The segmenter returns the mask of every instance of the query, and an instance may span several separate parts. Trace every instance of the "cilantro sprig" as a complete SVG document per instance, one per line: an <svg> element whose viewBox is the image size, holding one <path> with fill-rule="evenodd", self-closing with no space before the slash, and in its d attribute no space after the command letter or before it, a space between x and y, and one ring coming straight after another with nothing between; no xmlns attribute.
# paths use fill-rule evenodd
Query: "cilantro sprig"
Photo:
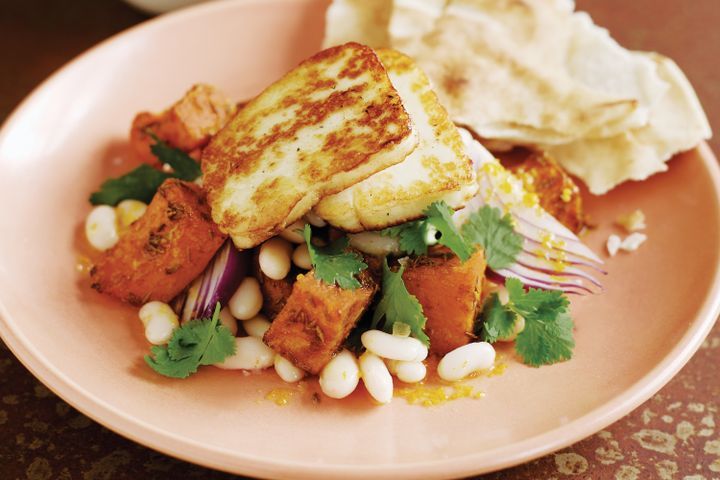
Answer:
<svg viewBox="0 0 720 480"><path fill-rule="evenodd" d="M93 205L107 204L113 206L125 199L134 199L149 203L159 187L167 178L177 178L188 181L193 181L202 175L200 165L184 151L171 147L152 133L149 133L155 143L150 147L152 152L162 164L167 164L173 169L172 173L160 171L146 164L141 165L123 176L109 179L102 183L100 189L90 195L89 200Z"/></svg>
<svg viewBox="0 0 720 480"><path fill-rule="evenodd" d="M355 289L360 287L361 283L357 280L356 275L369 267L358 253L346 251L349 241L346 237L341 237L325 247L317 247L311 243L312 232L311 227L306 224L303 231L315 277L331 285L335 284L344 289Z"/></svg>
<svg viewBox="0 0 720 480"><path fill-rule="evenodd" d="M513 264L518 254L521 250L523 241L521 236L514 231L510 214L501 217L501 210L486 205L471 214L462 227L462 235L466 242L483 247L487 263L491 269L496 270L507 267Z"/></svg>
<svg viewBox="0 0 720 480"><path fill-rule="evenodd" d="M408 291L402 278L405 267L401 264L397 272L393 272L389 267L386 258L383 263L382 288L382 297L374 312L370 328L376 328L384 317L383 330L392 334L394 325L401 323L409 327L412 335L426 345L430 343L429 338L425 333L423 329L427 320L423 312L422 306L415 296L411 295Z"/></svg>
<svg viewBox="0 0 720 480"><path fill-rule="evenodd" d="M534 367L551 364L570 359L575 345L573 337L573 322L568 312L569 301L562 292L536 289L531 288L526 292L521 281L509 277L505 283L509 296L508 304L503 305L496 294L491 295L483 310L482 317L483 321L482 336L484 340L493 343L499 339L506 338L513 332L518 315L525 319L525 328L516 336L515 349L525 363Z"/></svg>
<svg viewBox="0 0 720 480"><path fill-rule="evenodd" d="M393 227L383 230L381 234L398 238L401 249L408 253L423 255L427 253L428 247L436 242L449 248L463 261L469 259L473 251L473 247L464 239L452 220L453 209L443 201L431 203L424 211L425 219L406 223L397 227ZM439 238L435 233L439 233Z"/></svg>
<svg viewBox="0 0 720 480"><path fill-rule="evenodd" d="M499 209L489 206L484 206L470 215L461 230L457 229L452 219L453 210L443 200L432 204L423 212L426 218L386 229L380 233L397 238L401 249L409 254L422 255L427 254L428 246L436 242L449 248L463 261L469 259L477 245L483 247L488 264L493 269L500 269L511 265L522 248L522 237L515 232L509 215L501 216Z"/></svg>
<svg viewBox="0 0 720 480"><path fill-rule="evenodd" d="M220 304L218 303L211 318L193 320L174 330L173 334L167 346L152 346L151 354L144 357L146 363L159 374L173 378L186 378L197 371L199 366L216 364L235 353L236 345L233 334L226 327L219 323L220 309Z"/></svg>

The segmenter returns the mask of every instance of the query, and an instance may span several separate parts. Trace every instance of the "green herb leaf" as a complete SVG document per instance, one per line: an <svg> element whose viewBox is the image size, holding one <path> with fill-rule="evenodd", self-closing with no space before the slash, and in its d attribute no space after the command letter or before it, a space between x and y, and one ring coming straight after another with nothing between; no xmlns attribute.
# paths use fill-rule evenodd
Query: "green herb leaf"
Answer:
<svg viewBox="0 0 720 480"><path fill-rule="evenodd" d="M386 258L383 264L382 297L375 310L371 324L371 328L376 328L384 316L383 331L392 332L396 322L400 322L409 326L413 336L428 346L430 342L423 329L427 320L423 313L422 307L417 298L409 293L402 278L404 266L400 266L397 272L392 272L388 266Z"/></svg>
<svg viewBox="0 0 720 480"><path fill-rule="evenodd" d="M201 167L198 162L185 152L179 149L171 147L165 142L160 139L153 133L148 132L155 142L150 148L151 152L156 156L161 163L169 165L173 170L173 176L182 180L189 181L193 181L202 175Z"/></svg>
<svg viewBox="0 0 720 480"><path fill-rule="evenodd" d="M569 301L562 292L536 289L531 288L526 292L521 281L509 277L505 284L510 298L506 305L501 304L497 295L491 296L483 310L483 338L490 343L507 336L512 332L516 315L522 316L525 321L525 327L517 336L515 343L516 351L526 364L536 367L566 360L572 357L572 352L575 344L573 338L573 322L568 312Z"/></svg>
<svg viewBox="0 0 720 480"><path fill-rule="evenodd" d="M441 234L438 240L439 244L446 246L452 250L463 262L470 258L473 252L473 246L465 240L456 227L452 219L454 210L443 201L432 203L423 213L427 216L426 221L436 228Z"/></svg>
<svg viewBox="0 0 720 480"><path fill-rule="evenodd" d="M456 227L452 219L453 210L443 201L431 203L424 211L425 219L406 223L395 227L384 229L380 234L398 238L400 248L408 254L423 255L427 253L428 247L436 242L449 248L463 261L467 260L473 254L473 246L465 240Z"/></svg>
<svg viewBox="0 0 720 480"><path fill-rule="evenodd" d="M560 312L551 317L532 317L529 321L526 317L525 327L516 340L516 350L526 364L535 367L551 364L570 359L575 345L572 332L573 328L573 322L569 314L565 312Z"/></svg>
<svg viewBox="0 0 720 480"><path fill-rule="evenodd" d="M308 249L315 277L331 285L335 284L344 289L357 289L361 284L355 276L367 268L367 265L358 253L345 251L349 243L347 237L339 238L326 247L315 247L311 241L312 232L310 225L305 225L303 233Z"/></svg>
<svg viewBox="0 0 720 480"><path fill-rule="evenodd" d="M134 199L149 203L159 187L167 178L171 178L171 175L160 171L148 165L143 164L130 172L120 177L106 180L101 186L100 190L91 194L89 200L94 205L99 205L104 204L113 206L125 199Z"/></svg>
<svg viewBox="0 0 720 480"><path fill-rule="evenodd" d="M381 235L386 236L394 237L398 239L400 249L408 254L423 255L427 253L428 247L427 238L429 223L423 220L410 222L394 227L387 228L381 231Z"/></svg>
<svg viewBox="0 0 720 480"><path fill-rule="evenodd" d="M481 245L484 250L488 266L495 270L501 269L513 264L522 247L522 237L514 231L511 218L507 213L502 219L500 209L488 206L484 206L477 211L471 214L466 222L462 227L462 234L468 243Z"/></svg>
<svg viewBox="0 0 720 480"><path fill-rule="evenodd" d="M482 314L483 321L482 336L483 340L490 343L494 343L498 340L510 337L514 331L517 315L512 311L506 308L500 301L496 292L489 297L484 306Z"/></svg>
<svg viewBox="0 0 720 480"><path fill-rule="evenodd" d="M219 323L220 307L218 303L213 314L212 318L193 320L174 330L172 337L167 346L152 346L151 354L144 357L147 364L157 372L165 376L176 378L185 378L196 372L199 366L216 364L235 353L236 347L233 335L226 327Z"/></svg>
<svg viewBox="0 0 720 480"><path fill-rule="evenodd" d="M141 165L123 176L106 180L101 186L99 190L91 194L89 200L94 205L106 204L114 206L121 201L127 199L134 199L149 203L162 183L169 178L177 178L187 181L193 181L202 175L200 165L193 158L183 151L169 146L152 133L149 133L156 142L150 147L152 152L161 163L171 165L173 173L162 172L146 164Z"/></svg>

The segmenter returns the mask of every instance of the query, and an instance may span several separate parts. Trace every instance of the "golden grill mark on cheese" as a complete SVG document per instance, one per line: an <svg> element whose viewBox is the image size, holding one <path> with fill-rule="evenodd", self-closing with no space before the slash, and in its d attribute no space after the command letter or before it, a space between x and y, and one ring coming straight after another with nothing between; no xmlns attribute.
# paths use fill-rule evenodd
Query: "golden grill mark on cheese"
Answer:
<svg viewBox="0 0 720 480"><path fill-rule="evenodd" d="M475 175L470 159L466 156L460 135L431 88L428 79L412 59L396 51L380 48L377 52L418 131L419 139L418 147L402 162L372 176L337 194L325 198L315 208L316 213L333 225L348 231L356 231L379 229L398 224L420 217L427 206L434 201L443 200L456 209L460 207L478 190Z"/></svg>
<svg viewBox="0 0 720 480"><path fill-rule="evenodd" d="M335 193L403 160L415 147L417 140L411 121L380 60L370 48L354 43L350 43L320 52L306 60L249 102L204 150L202 164L204 179L213 218L222 231L229 234L238 248L250 248L277 233L309 211L322 197Z"/></svg>

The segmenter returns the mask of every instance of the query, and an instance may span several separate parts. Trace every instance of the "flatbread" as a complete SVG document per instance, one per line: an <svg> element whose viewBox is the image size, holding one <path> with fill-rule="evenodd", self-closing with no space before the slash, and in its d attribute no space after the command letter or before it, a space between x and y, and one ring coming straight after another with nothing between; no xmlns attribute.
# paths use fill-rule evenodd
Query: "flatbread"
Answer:
<svg viewBox="0 0 720 480"><path fill-rule="evenodd" d="M600 195L627 180L644 180L653 174L667 170L666 162L677 152L688 150L713 134L697 97L688 80L676 64L670 59L658 54L635 53L654 64L658 75L668 87L659 100L651 105L649 113L649 122L644 126L609 138L584 140L564 145L542 147L569 172L583 179L592 193Z"/></svg>

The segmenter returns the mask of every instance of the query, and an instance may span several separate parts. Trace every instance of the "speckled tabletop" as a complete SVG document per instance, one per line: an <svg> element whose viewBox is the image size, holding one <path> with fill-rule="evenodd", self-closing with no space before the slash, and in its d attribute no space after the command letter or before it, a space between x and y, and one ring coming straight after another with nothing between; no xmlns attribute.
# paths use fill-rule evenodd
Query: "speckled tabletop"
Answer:
<svg viewBox="0 0 720 480"><path fill-rule="evenodd" d="M720 419L720 327L718 323L695 356L667 386L632 413L606 429L566 449L521 466L481 477L507 480L580 478L585 479L663 479L705 480L720 479ZM0 341L0 479L165 479L188 478L221 479L236 477L191 465L142 447L110 431L77 412L36 380ZM0 9L0 55L0 121L39 82L69 59L101 40L146 18L118 0L1 0ZM620 42L631 48L659 51L676 59L693 83L714 127L720 125L720 23L720 0L633 0L577 0L578 7L592 13L596 22L609 28ZM710 143L716 153L720 150L718 137Z"/></svg>

